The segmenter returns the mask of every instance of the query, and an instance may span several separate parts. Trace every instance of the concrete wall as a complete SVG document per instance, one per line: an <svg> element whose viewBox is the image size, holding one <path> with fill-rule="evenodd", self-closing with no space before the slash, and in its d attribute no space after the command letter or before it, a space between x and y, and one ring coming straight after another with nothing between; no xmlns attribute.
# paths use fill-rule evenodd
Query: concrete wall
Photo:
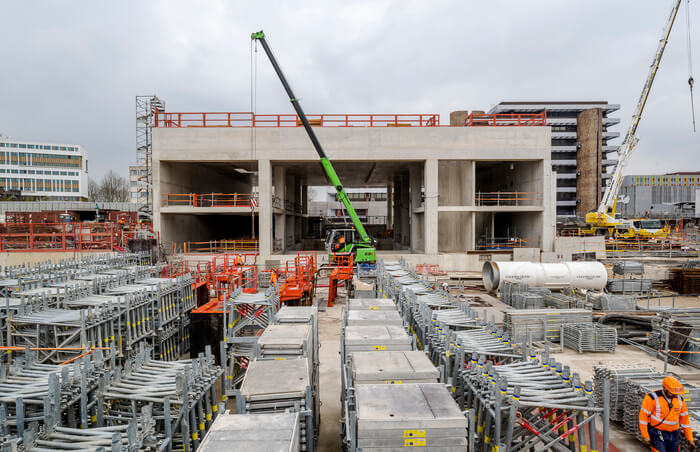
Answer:
<svg viewBox="0 0 700 452"><path fill-rule="evenodd" d="M439 190L440 196L438 199L438 206L470 206L474 204L474 160L440 160L438 165L439 183Z"/></svg>
<svg viewBox="0 0 700 452"><path fill-rule="evenodd" d="M474 212L480 209L473 204L475 182L475 161L515 162L516 168L531 168L533 173L518 169L524 187L533 186L533 191L543 192L544 201L552 197L551 170L542 172L541 167L550 167L551 133L548 127L410 127L362 128L320 127L315 129L330 159L339 162L404 162L409 165L408 171L389 176L385 182L393 186L394 200L388 214L392 219L397 241L415 252L436 255L441 251L458 253L472 249L474 240ZM250 162L251 153L250 130L242 128L157 128L153 130L154 198L161 199L163 193L173 192L202 191L190 172L178 170L192 164ZM258 162L260 248L263 259L272 253L273 237L285 240L285 246L296 246L301 230L298 219L287 220L284 213L272 211L272 195L295 194L301 186L296 179L290 180L279 167L297 162L317 162L317 156L302 128L257 128L254 154ZM179 226L161 225L160 203L156 201L154 222L165 240L172 240L171 236L192 236L208 231L193 219L183 220ZM454 232L457 242L448 245L441 236L441 230ZM542 216L551 216L546 208L537 207ZM534 222L535 227L544 228L545 221Z"/></svg>
<svg viewBox="0 0 700 452"><path fill-rule="evenodd" d="M577 135L580 146L577 153L577 165L578 173L576 185L578 200L576 208L577 217L585 217L586 213L595 211L600 203L602 182L601 176L602 172L602 111L599 107L583 111L578 115L577 126Z"/></svg>

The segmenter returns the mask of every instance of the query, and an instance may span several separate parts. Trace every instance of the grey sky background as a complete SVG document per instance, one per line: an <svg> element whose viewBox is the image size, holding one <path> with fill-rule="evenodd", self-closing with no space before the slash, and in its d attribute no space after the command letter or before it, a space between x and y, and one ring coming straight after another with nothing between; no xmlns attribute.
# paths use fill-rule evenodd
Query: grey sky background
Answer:
<svg viewBox="0 0 700 452"><path fill-rule="evenodd" d="M501 100L602 99L622 105L616 130L624 135L671 6L671 0L545 0L441 1L223 1L136 1L0 0L0 132L13 138L82 144L89 152L91 178L98 178L112 168L124 174L135 158L135 95L155 93L166 102L167 111L250 111L251 32L264 29L281 64L307 113L440 113L442 123L448 123L450 110L486 110ZM693 134L689 108L685 1L677 19L638 132L640 142L625 174L700 170L700 134ZM293 112L261 48L257 56L257 114ZM700 60L700 4L691 2L691 26L695 61Z"/></svg>

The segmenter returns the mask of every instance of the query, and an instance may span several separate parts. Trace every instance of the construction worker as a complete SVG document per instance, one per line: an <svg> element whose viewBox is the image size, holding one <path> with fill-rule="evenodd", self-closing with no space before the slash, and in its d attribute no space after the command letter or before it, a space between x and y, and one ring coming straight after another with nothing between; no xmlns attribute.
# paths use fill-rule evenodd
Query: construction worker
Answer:
<svg viewBox="0 0 700 452"><path fill-rule="evenodd" d="M688 415L688 408L682 396L684 389L678 378L671 376L666 376L662 383L663 389L648 393L644 399L639 414L639 426L643 443L651 446L651 452L676 452L680 450L680 438L679 427L683 429L686 438L690 444L692 451L695 445Z"/></svg>
<svg viewBox="0 0 700 452"><path fill-rule="evenodd" d="M276 285L277 277L277 273L276 271L272 271L270 277L270 285L271 287L275 287Z"/></svg>

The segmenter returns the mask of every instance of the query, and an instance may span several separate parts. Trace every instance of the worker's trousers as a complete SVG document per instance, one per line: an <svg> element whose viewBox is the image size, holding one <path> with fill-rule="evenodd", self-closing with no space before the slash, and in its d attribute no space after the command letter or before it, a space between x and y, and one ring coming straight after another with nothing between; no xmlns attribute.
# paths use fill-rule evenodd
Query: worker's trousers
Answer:
<svg viewBox="0 0 700 452"><path fill-rule="evenodd" d="M651 442L651 452L678 452L680 449L680 434L679 430L669 432L660 430L650 427L649 431Z"/></svg>

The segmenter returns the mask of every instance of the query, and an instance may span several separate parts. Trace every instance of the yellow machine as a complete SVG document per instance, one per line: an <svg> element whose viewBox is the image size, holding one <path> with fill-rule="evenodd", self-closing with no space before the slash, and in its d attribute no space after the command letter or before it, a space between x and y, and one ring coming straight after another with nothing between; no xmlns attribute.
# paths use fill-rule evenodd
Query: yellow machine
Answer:
<svg viewBox="0 0 700 452"><path fill-rule="evenodd" d="M627 133L618 153L618 161L612 176L611 181L606 188L597 211L588 213L585 218L585 222L590 227L580 229L580 233L587 235L601 235L606 234L610 237L635 238L668 237L669 229L662 228L659 220L642 219L624 220L615 215L617 200L623 178L622 172L625 165L628 161L637 142L636 131L638 125L665 48L680 5L681 0L676 0L666 24L663 35L656 52L641 94L637 104Z"/></svg>

